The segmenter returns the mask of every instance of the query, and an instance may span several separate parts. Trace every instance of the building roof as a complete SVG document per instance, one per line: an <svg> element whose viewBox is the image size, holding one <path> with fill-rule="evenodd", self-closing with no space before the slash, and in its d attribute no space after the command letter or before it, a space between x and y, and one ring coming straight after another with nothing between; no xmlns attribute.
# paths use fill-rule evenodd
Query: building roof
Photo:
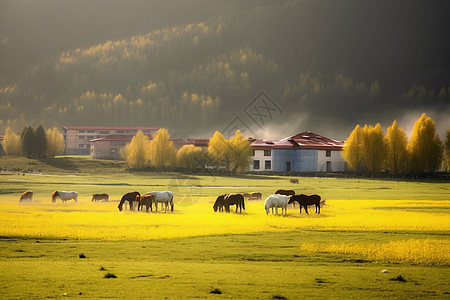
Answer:
<svg viewBox="0 0 450 300"><path fill-rule="evenodd" d="M253 139L249 139L249 140L251 143L252 148L256 150L269 150L274 148L275 146L275 142L277 142L278 141L271 140Z"/></svg>
<svg viewBox="0 0 450 300"><path fill-rule="evenodd" d="M107 142L116 141L131 142L131 141L134 136L135 135L109 135L107 136L90 140L88 141L91 142ZM146 134L146 135L151 141L153 138L151 134Z"/></svg>
<svg viewBox="0 0 450 300"><path fill-rule="evenodd" d="M345 143L341 141L331 139L317 134L310 131L306 131L283 139L278 143L276 144L275 148L293 148L306 149L329 150L333 150L337 151L342 150Z"/></svg>
<svg viewBox="0 0 450 300"><path fill-rule="evenodd" d="M132 127L112 126L63 126L63 129L70 130L158 130L161 128L159 127Z"/></svg>
<svg viewBox="0 0 450 300"><path fill-rule="evenodd" d="M187 138L187 140L188 144L192 144L196 146L207 147L209 144L209 139L207 138Z"/></svg>

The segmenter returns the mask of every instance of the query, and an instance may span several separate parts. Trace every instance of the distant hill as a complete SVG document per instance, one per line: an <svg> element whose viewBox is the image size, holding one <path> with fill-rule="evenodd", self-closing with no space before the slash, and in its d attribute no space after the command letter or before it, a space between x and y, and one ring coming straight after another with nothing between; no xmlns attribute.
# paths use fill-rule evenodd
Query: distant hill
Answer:
<svg viewBox="0 0 450 300"><path fill-rule="evenodd" d="M221 130L237 117L248 123L243 112L260 91L265 91L283 111L283 118L270 118L275 128L282 123L304 128L295 128L289 134L304 129L336 132L337 138L342 138L357 122L390 121L410 110L450 112L450 47L449 4L443 1L131 1L128 6L107 1L41 1L38 6L23 1L2 3L0 29L1 78L0 87L0 133L8 126L20 129L27 123L44 122L44 126L81 125L114 125L167 127L173 135L210 136L214 130ZM15 13L16 20L26 20L23 29L17 23L6 13ZM263 135L266 128L253 128L251 132Z"/></svg>

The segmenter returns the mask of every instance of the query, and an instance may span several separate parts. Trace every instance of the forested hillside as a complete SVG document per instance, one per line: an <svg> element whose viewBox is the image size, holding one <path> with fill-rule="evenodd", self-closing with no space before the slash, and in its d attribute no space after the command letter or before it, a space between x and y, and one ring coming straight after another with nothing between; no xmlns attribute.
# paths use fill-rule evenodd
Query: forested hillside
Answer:
<svg viewBox="0 0 450 300"><path fill-rule="evenodd" d="M27 124L43 122L45 126L90 125L158 126L168 128L173 135L210 135L215 130L221 130L249 104L259 91L264 91L284 110L283 118L274 121L300 125L309 130L344 131L339 137L345 137L356 122L389 121L411 110L429 112L439 127L440 117L449 112L450 88L450 46L449 5L444 1L221 1L130 1L128 6L106 1L40 1L32 4L25 1L5 1L1 3L0 40L0 133L10 126L19 131ZM433 111L440 111L439 117L433 115ZM19 19L26 21L19 27Z"/></svg>

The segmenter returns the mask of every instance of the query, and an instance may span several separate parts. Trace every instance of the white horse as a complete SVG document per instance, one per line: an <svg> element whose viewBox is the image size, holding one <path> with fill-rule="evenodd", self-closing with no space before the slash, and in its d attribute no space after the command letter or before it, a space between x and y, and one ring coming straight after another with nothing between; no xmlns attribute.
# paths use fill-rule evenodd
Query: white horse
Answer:
<svg viewBox="0 0 450 300"><path fill-rule="evenodd" d="M77 202L78 193L74 191L67 192L65 191L54 191L52 194L52 203L54 203L56 202L56 198L58 197L60 198L62 202L73 199Z"/></svg>
<svg viewBox="0 0 450 300"><path fill-rule="evenodd" d="M272 208L272 215L273 213L273 209L274 207L277 215L278 213L278 207L282 207L282 213L283 215L283 210L284 208L284 213L286 216L289 197L285 195L275 194L276 195L271 195L267 197L264 203L265 211L266 209L266 213L268 216L270 208Z"/></svg>
<svg viewBox="0 0 450 300"><path fill-rule="evenodd" d="M169 191L152 191L154 192L149 192L144 195L152 195L154 196L154 200L153 200L155 204L155 211L157 211L158 203L164 203L165 205L165 213L170 203L171 207L171 211L173 211L174 207L173 197L173 193Z"/></svg>

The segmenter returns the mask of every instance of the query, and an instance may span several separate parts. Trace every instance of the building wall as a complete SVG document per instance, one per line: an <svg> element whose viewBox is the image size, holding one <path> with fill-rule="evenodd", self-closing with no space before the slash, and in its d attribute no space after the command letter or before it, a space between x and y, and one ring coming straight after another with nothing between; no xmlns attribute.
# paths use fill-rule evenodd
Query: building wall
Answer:
<svg viewBox="0 0 450 300"><path fill-rule="evenodd" d="M256 171L254 172L263 171L272 171L273 169L272 154L272 150L269 150L271 155L269 156L265 156L264 153L265 150L254 150L255 154L252 159L249 166L249 171ZM254 166L255 166L254 161L259 161L259 169L255 169ZM268 161L270 165L270 168L266 168L266 161Z"/></svg>
<svg viewBox="0 0 450 300"><path fill-rule="evenodd" d="M273 159L272 157L273 164L272 169L276 172L337 172L345 170L345 163L341 155L340 151L331 151L331 157L326 157L326 150L304 149L273 149ZM287 165L288 162L290 165L290 171Z"/></svg>
<svg viewBox="0 0 450 300"><path fill-rule="evenodd" d="M122 159L120 155L120 149L127 145L130 142L120 141L97 141L94 143L92 143L91 154L91 158L96 159L110 159L117 160Z"/></svg>

